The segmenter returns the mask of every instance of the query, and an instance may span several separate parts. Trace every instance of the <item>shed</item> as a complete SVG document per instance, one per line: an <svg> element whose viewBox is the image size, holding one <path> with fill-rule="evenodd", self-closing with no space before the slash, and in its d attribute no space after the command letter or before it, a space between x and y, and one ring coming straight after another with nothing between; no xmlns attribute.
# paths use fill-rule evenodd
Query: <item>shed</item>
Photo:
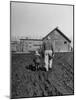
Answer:
<svg viewBox="0 0 76 100"><path fill-rule="evenodd" d="M42 41L45 42L46 42L47 38L49 37L50 40L52 40L54 52L70 52L71 50L71 45L70 47L71 40L65 35L64 34L57 26L55 29L54 29L48 34L44 37L43 37Z"/></svg>

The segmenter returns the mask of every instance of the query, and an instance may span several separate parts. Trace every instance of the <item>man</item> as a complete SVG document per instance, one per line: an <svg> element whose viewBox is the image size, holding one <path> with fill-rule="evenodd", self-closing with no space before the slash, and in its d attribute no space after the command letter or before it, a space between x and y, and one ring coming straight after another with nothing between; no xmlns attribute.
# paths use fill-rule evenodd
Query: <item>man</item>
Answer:
<svg viewBox="0 0 76 100"><path fill-rule="evenodd" d="M48 72L49 68L52 68L52 63L53 53L54 53L52 40L49 36L46 41L43 43L44 53L44 57L45 67Z"/></svg>

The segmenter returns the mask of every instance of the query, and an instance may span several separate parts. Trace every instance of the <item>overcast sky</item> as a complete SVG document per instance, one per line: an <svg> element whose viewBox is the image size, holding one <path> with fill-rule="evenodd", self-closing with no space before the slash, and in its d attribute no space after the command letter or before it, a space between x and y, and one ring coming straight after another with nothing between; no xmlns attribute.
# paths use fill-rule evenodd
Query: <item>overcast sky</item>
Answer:
<svg viewBox="0 0 76 100"><path fill-rule="evenodd" d="M41 38L48 34L51 30L58 26L59 26L59 29L67 36L72 40L73 40L73 6L56 5L40 4L26 3L22 3L12 2L11 5L11 36L14 37L27 37L27 36L31 38Z"/></svg>

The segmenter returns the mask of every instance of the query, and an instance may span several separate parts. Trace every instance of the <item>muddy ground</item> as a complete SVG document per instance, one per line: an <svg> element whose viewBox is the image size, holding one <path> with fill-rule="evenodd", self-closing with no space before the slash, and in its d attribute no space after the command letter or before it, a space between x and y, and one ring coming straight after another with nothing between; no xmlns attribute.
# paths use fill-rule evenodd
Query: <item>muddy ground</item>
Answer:
<svg viewBox="0 0 76 100"><path fill-rule="evenodd" d="M74 71L73 60L74 62L73 57L73 53L71 52L72 53L68 52L70 53L55 53L55 55L53 61L53 65L52 70L47 71L49 72L38 70L40 71L33 71L26 69L26 65L27 66L30 64L32 64L32 62L34 55L32 54L12 54L11 63L11 98L15 98L28 97L38 97L55 96L72 95L74 94Z"/></svg>

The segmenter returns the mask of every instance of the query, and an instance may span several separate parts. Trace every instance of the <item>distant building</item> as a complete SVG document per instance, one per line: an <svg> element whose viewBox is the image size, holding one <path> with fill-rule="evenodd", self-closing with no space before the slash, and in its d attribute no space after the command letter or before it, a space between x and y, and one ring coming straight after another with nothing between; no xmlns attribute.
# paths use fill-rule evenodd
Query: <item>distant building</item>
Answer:
<svg viewBox="0 0 76 100"><path fill-rule="evenodd" d="M11 50L12 52L16 52L17 50L17 41L11 41Z"/></svg>
<svg viewBox="0 0 76 100"><path fill-rule="evenodd" d="M20 41L11 41L11 51L14 52L21 52L21 48Z"/></svg>
<svg viewBox="0 0 76 100"><path fill-rule="evenodd" d="M20 42L16 42L12 43L12 51L19 52L27 52L34 51L40 48L43 42L47 42L46 41L49 36L49 40L51 38L53 45L54 48L54 52L71 52L71 46L70 45L71 41L68 37L63 34L63 32L62 32L57 28L56 28L51 31L51 32L41 39L27 39L29 38L25 39L20 39Z"/></svg>
<svg viewBox="0 0 76 100"><path fill-rule="evenodd" d="M42 44L42 40L38 39L20 39L21 48L21 52L25 52L29 51L27 52L34 51L40 48Z"/></svg>

